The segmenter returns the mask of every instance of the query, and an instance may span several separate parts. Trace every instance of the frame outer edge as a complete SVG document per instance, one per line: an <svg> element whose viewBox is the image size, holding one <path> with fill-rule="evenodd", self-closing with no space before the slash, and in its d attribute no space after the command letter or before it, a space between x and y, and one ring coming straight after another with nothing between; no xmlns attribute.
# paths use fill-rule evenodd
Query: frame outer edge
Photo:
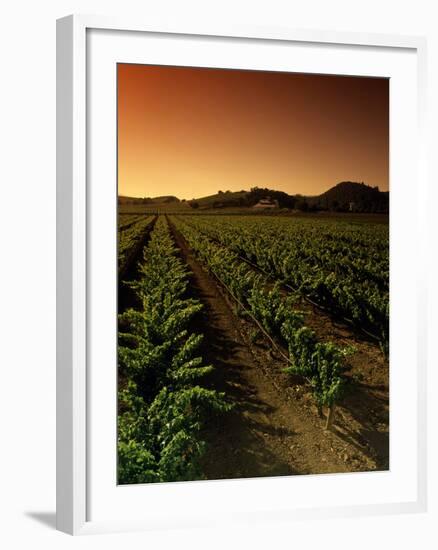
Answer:
<svg viewBox="0 0 438 550"><path fill-rule="evenodd" d="M180 34L195 34L225 38L237 38L298 41L416 49L419 61L419 86L420 152L420 182L425 176L425 140L426 92L426 41L424 37L273 28L235 28L225 34L214 29L192 29L180 30L171 26L149 25L126 19L87 15L71 15L57 20L56 39L56 129L57 135L56 168L57 194L56 200L57 226L56 296L57 332L56 337L57 353L56 412L57 418L56 473L57 529L73 535L95 532L87 508L87 438L86 421L87 409L86 346L86 213L86 28ZM419 418L422 429L418 441L419 460L417 501L406 506L399 504L398 514L427 511L426 412L426 356L420 345L419 356ZM421 329L425 331L426 273L420 273L419 309ZM381 513L395 513L383 505ZM123 531L137 528L133 525L120 528ZM101 532L109 532L106 524Z"/></svg>
<svg viewBox="0 0 438 550"><path fill-rule="evenodd" d="M122 16L97 15L93 14L81 14L73 17L80 18L82 25L88 29L136 32L145 32L161 34L191 35L223 39L291 41L298 42L310 42L328 44L400 48L409 48L418 49L423 40L423 36L413 35L374 33L351 31L343 31L309 28L297 28L280 25L272 26L249 25L235 24L228 27L226 31L221 27L206 24L181 27L180 23L170 20L166 22L152 18L145 19Z"/></svg>
<svg viewBox="0 0 438 550"><path fill-rule="evenodd" d="M56 299L57 327L56 344L57 377L56 388L57 439L56 450L56 524L58 530L71 534L78 534L86 521L86 337L86 283L85 254L86 250L85 153L85 30L73 15L57 21L56 43L57 49L56 57L57 83L56 91L57 133L56 168L57 194L56 198L57 226L56 264L57 276Z"/></svg>
<svg viewBox="0 0 438 550"><path fill-rule="evenodd" d="M417 70L418 78L417 82L418 96L418 159L419 165L418 174L419 192L418 190L419 208L418 212L420 241L419 245L420 261L418 288L418 318L419 324L417 340L418 344L418 360L417 364L418 374L418 461L417 473L418 495L417 504L420 512L428 512L428 419L427 408L429 399L427 382L429 365L427 356L428 342L428 320L427 316L428 292L427 253L430 243L428 237L428 228L430 224L428 204L429 188L427 154L427 125L428 95L428 78L427 71L428 65L427 40L424 36L417 40Z"/></svg>

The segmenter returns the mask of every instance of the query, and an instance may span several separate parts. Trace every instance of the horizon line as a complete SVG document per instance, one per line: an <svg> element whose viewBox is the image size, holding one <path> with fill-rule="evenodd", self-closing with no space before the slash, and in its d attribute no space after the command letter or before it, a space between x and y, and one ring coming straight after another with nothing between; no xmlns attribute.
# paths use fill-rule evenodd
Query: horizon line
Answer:
<svg viewBox="0 0 438 550"><path fill-rule="evenodd" d="M229 190L223 191L219 190L212 194L198 197L188 198L184 197L184 199L173 194L152 196L147 196L143 195L139 196L133 195L125 195L117 193L117 198L121 197L135 199L150 199L152 200L163 197L174 197L180 201L188 201L197 200L217 195L221 192L222 194L231 193L242 193L240 192L250 193L251 187L249 190L245 189L233 191ZM313 195L305 195L301 193L288 193L284 191L277 191L279 190L255 186L255 188L262 189L266 189L269 191L285 193L290 196L298 196L311 198L320 196L326 192L334 188L341 183L354 183L371 188L377 188L380 193L389 193L391 190L382 191L378 185L375 186L367 184L364 182L355 182L351 180L344 180L341 181L319 194Z"/></svg>

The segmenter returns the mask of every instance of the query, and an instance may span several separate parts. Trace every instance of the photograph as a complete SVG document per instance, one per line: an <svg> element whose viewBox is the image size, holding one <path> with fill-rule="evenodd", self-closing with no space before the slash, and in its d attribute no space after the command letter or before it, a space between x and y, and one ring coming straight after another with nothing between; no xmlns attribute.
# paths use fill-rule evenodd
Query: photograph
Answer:
<svg viewBox="0 0 438 550"><path fill-rule="evenodd" d="M118 63L117 68L117 382L117 481L119 485L385 471L390 468L389 333L389 200L389 78L238 69Z"/></svg>

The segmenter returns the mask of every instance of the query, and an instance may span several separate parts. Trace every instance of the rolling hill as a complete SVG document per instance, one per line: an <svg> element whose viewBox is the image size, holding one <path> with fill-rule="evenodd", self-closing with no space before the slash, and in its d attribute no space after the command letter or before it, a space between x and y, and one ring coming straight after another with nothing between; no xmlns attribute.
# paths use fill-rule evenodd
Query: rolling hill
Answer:
<svg viewBox="0 0 438 550"><path fill-rule="evenodd" d="M316 197L311 197L307 198L309 205L319 210L349 211L364 212L374 212L385 213L389 211L389 192L382 192L376 187L372 187L362 183L346 181L338 184L324 193Z"/></svg>
<svg viewBox="0 0 438 550"><path fill-rule="evenodd" d="M134 197L130 197L119 195L118 198L118 202L120 205L125 204L160 204L176 202L181 202L178 198L174 196L163 196L151 198L147 197L143 198Z"/></svg>
<svg viewBox="0 0 438 550"><path fill-rule="evenodd" d="M187 201L182 201L174 196L164 196L152 198L135 198L123 196L118 197L119 205L147 205L156 206L163 205L204 210L231 208L252 208L261 202L270 202L280 209L284 209L304 211L322 211L380 213L389 213L389 192L382 192L376 187L372 187L362 183L345 181L339 183L320 195L316 196L291 195L287 193L267 188L254 187L247 191L243 190L234 192L230 191L220 191L216 194Z"/></svg>

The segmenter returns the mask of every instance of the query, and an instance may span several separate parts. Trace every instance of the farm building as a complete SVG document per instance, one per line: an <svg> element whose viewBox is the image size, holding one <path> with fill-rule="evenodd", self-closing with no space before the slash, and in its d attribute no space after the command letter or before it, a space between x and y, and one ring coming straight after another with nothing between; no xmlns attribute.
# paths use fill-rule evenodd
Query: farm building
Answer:
<svg viewBox="0 0 438 550"><path fill-rule="evenodd" d="M279 205L277 200L273 200L268 197L267 198L261 199L258 203L253 206L253 208L263 209L270 208L278 208Z"/></svg>

